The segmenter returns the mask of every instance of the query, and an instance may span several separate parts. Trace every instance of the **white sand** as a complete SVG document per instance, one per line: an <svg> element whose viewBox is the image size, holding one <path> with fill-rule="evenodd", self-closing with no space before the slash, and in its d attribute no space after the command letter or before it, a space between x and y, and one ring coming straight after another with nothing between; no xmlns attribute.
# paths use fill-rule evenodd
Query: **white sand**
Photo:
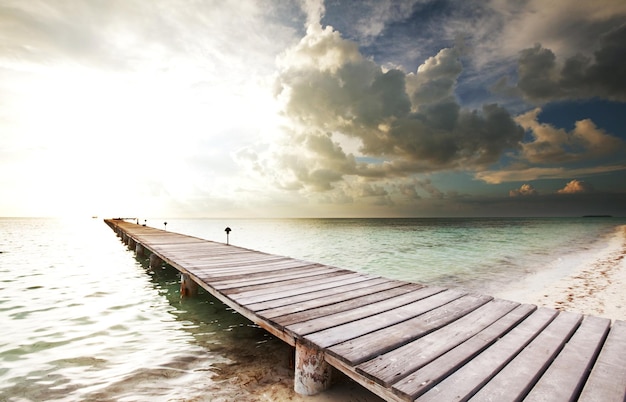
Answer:
<svg viewBox="0 0 626 402"><path fill-rule="evenodd" d="M588 263L582 262L575 267L574 271L562 275L552 272L539 272L522 279L510 288L499 292L496 296L501 298L590 315L594 315L613 319L626 320L626 226L621 226L622 236L607 244L605 249L601 251L602 258L592 260Z"/></svg>

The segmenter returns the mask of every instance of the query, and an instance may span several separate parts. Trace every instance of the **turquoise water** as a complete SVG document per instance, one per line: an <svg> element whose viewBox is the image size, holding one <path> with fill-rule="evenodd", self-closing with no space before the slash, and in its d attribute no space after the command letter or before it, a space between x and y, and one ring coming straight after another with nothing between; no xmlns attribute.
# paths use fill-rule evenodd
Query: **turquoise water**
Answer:
<svg viewBox="0 0 626 402"><path fill-rule="evenodd" d="M577 259L596 258L592 251L603 248L610 237L617 236L616 227L626 223L626 219L584 218L488 218L401 219L297 219L219 220L215 219L195 220L151 220L148 225L226 243L225 227L231 227L229 242L234 245L384 276L389 278L440 285L468 287L481 291L493 289L534 271L550 268L577 254Z"/></svg>
<svg viewBox="0 0 626 402"><path fill-rule="evenodd" d="M153 400L247 401L279 399L290 396L290 349L205 293L192 300L179 300L178 275L171 267L152 271L119 241L110 228L98 219L72 220L0 218L0 401ZM500 289L534 271L552 269L566 272L601 257L605 246L618 234L617 227L626 223L626 219L306 219L284 220L148 219L147 225L174 231L225 243L225 226L231 227L230 244L392 278L449 286L460 286L484 292ZM334 400L347 400L343 395Z"/></svg>

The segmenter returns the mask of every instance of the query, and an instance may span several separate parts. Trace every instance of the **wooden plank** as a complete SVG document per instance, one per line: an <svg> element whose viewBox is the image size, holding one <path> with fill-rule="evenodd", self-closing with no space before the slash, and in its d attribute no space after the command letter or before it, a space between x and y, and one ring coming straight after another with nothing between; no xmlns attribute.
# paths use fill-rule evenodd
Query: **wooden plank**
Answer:
<svg viewBox="0 0 626 402"><path fill-rule="evenodd" d="M462 297L448 303L438 305L434 303L431 310L420 316L400 323L330 347L327 352L353 365L357 365L421 337L459 318L483 304L482 300L472 297L466 298ZM446 292L460 293L460 290L447 290Z"/></svg>
<svg viewBox="0 0 626 402"><path fill-rule="evenodd" d="M232 247L223 248L209 244L195 244L194 244L167 250L168 252L181 254L181 257L187 257L202 260L207 260L226 261L252 258L261 260L272 259L290 259L290 257L282 256L271 254Z"/></svg>
<svg viewBox="0 0 626 402"><path fill-rule="evenodd" d="M238 254L230 256L219 257L211 256L199 257L182 251L174 253L170 252L170 256L175 256L180 263L192 263L200 267L222 268L223 269L248 265L287 262L297 262L303 265L307 265L311 263L293 259L286 257L282 257L258 255L253 253L245 254Z"/></svg>
<svg viewBox="0 0 626 402"><path fill-rule="evenodd" d="M249 291L248 288L238 289L227 289L220 292L229 295L235 299L270 294L280 291L295 289L301 289L305 290L310 285L314 285L320 283L325 283L360 275L351 271L337 271L321 275L317 275L313 277L298 278L286 281L274 281L275 285L268 283L263 285L251 286ZM299 290L300 294L305 291Z"/></svg>
<svg viewBox="0 0 626 402"><path fill-rule="evenodd" d="M589 316L584 321L547 370L524 400L529 402L572 401L577 399L608 333L611 320L603 318Z"/></svg>
<svg viewBox="0 0 626 402"><path fill-rule="evenodd" d="M260 285L265 283L294 278L324 274L339 271L335 268L332 268L321 265L306 265L302 267L279 268L275 270L264 272L255 272L243 275L230 275L226 277L220 277L216 280L211 280L211 283L215 289L227 289L247 286Z"/></svg>
<svg viewBox="0 0 626 402"><path fill-rule="evenodd" d="M514 309L519 303L502 300L492 300L485 296L475 296L477 300L486 303L457 320L442 328L416 340L361 364L355 368L358 372L387 387L409 375L478 333Z"/></svg>
<svg viewBox="0 0 626 402"><path fill-rule="evenodd" d="M436 288L434 289L429 287L430 292L426 294L425 298L381 313L375 316L369 317L339 325L307 335L305 339L321 348L326 348L364 335L399 323L413 318L423 314L435 308L459 298L463 294L446 291L442 288Z"/></svg>
<svg viewBox="0 0 626 402"><path fill-rule="evenodd" d="M284 269L308 267L307 263L302 263L298 261L281 261L283 262L259 263L251 263L246 265L236 266L228 269L224 269L216 266L199 266L194 263L184 263L178 262L177 264L184 267L189 270L196 272L208 281L212 282L215 280L225 279L231 277L259 274Z"/></svg>
<svg viewBox="0 0 626 402"><path fill-rule="evenodd" d="M349 272L351 271L331 271L331 272L309 276L304 274L296 275L291 279L278 279L267 281L265 283L239 288L217 289L224 293L233 297L236 295L248 296L253 295L268 294L275 293L277 289L283 289L302 288L306 289L307 286L319 283L324 283L342 278L361 275Z"/></svg>
<svg viewBox="0 0 626 402"><path fill-rule="evenodd" d="M448 375L455 371L496 341L536 309L534 305L525 304L517 307L512 311L465 342L456 347L393 385L393 392L398 395L404 400L411 401L427 391Z"/></svg>
<svg viewBox="0 0 626 402"><path fill-rule="evenodd" d="M330 269L338 270L338 269L322 265L322 264L309 263L296 260L287 260L276 262L259 262L255 265L246 265L229 267L209 266L194 266L194 269L212 277L211 281L217 284L226 282L230 280L234 281L242 279L254 279L254 277L263 277L267 275L275 274L269 271L278 271L283 270L285 274L288 270L303 269Z"/></svg>
<svg viewBox="0 0 626 402"><path fill-rule="evenodd" d="M482 388L472 397L478 400L521 400L535 384L539 378L580 324L583 318L581 314L566 312L561 312L528 346Z"/></svg>
<svg viewBox="0 0 626 402"><path fill-rule="evenodd" d="M324 289L338 288L343 285L354 283L366 280L371 277L369 277L359 274L354 274L350 275L343 275L340 277L331 278L330 280L304 287L291 288L287 289L281 289L268 293L248 295L242 294L235 295L233 298L239 305L249 305L255 303L288 297L292 296L305 294Z"/></svg>
<svg viewBox="0 0 626 402"><path fill-rule="evenodd" d="M385 289L404 285L404 283L382 278L369 278L363 277L361 280L340 286L335 286L320 290L310 292L303 294L298 294L291 296L249 304L246 306L256 311L263 311L263 315L267 313L269 318L286 314L290 311L297 311L299 307L295 304L306 303L323 303L327 301L330 304L343 300L343 294L348 293L353 297L376 292ZM378 289L379 285L384 289Z"/></svg>
<svg viewBox="0 0 626 402"><path fill-rule="evenodd" d="M282 268L267 271L255 272L243 275L237 275L225 277L219 276L215 279L210 281L215 288L222 290L250 287L257 285L262 285L266 283L275 282L310 276L321 275L339 274L353 271L340 270L323 266L310 265L306 266Z"/></svg>
<svg viewBox="0 0 626 402"><path fill-rule="evenodd" d="M256 261L252 260L243 262L228 264L205 263L194 261L187 261L180 259L176 259L177 263L198 271L213 275L217 278L222 277L226 277L230 275L237 275L274 270L280 268L301 267L310 265L310 263L290 259L286 260L262 261Z"/></svg>
<svg viewBox="0 0 626 402"><path fill-rule="evenodd" d="M404 286L396 287L384 291L368 294L360 297L352 298L328 305L289 314L275 318L274 321L280 325L286 326L310 320L317 317L322 317L365 306L400 295L414 291L424 286L413 284L405 284ZM432 288L433 293L437 292L438 288ZM439 291L444 291L442 287ZM426 297L431 294L423 296Z"/></svg>
<svg viewBox="0 0 626 402"><path fill-rule="evenodd" d="M532 314L500 339L457 370L415 400L422 402L427 401L437 402L438 401L467 400L486 383L510 361L525 347L557 316L558 312L553 309L539 308Z"/></svg>
<svg viewBox="0 0 626 402"><path fill-rule="evenodd" d="M626 401L626 321L616 320L611 329L579 399L580 402L609 402Z"/></svg>
<svg viewBox="0 0 626 402"><path fill-rule="evenodd" d="M261 265L278 264L286 262L295 263L299 265L309 265L312 263L286 258L264 258L261 256L252 255L240 256L237 258L197 258L184 254L169 254L182 264L192 264L200 268L204 267L216 269L216 272L220 272L217 269L226 271L230 268L235 269L246 266L253 265Z"/></svg>
<svg viewBox="0 0 626 402"><path fill-rule="evenodd" d="M428 288L419 287L416 285L415 289L409 292L405 293L380 301L346 311L311 319L307 321L290 325L286 327L287 331L303 336L309 334L349 322L354 321L380 313L427 297L433 294L433 291Z"/></svg>

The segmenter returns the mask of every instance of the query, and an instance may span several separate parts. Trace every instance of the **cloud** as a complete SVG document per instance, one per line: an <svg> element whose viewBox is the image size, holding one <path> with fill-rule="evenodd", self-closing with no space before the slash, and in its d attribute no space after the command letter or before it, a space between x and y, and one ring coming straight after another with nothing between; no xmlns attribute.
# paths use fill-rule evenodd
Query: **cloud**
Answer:
<svg viewBox="0 0 626 402"><path fill-rule="evenodd" d="M463 70L458 49L446 48L429 58L412 74L396 69L385 69L361 55L355 43L345 39L329 25L324 28L311 21L307 32L300 42L282 54L277 61L281 69L276 82L277 96L283 102L285 115L292 121L290 149L277 157L292 174L294 179L319 191L330 190L347 175L368 179L396 178L418 173L484 167L498 160L504 151L518 148L524 132L505 109L495 104L486 105L480 110L463 109L453 94L456 84ZM341 136L358 140L358 155L344 153L337 142ZM377 158L383 162L377 163L359 162L357 157Z"/></svg>
<svg viewBox="0 0 626 402"><path fill-rule="evenodd" d="M557 191L558 194L571 194L588 193L594 191L593 186L586 182L580 180L574 179L567 183L565 187Z"/></svg>
<svg viewBox="0 0 626 402"><path fill-rule="evenodd" d="M515 121L531 134L532 140L521 145L521 153L520 158L528 162L538 164L569 163L602 159L614 155L618 155L626 150L626 143L621 139L611 135L599 128L589 119L577 121L573 130L569 132L561 128L557 128L549 124L539 122L538 117L541 112L540 107L518 116Z"/></svg>
<svg viewBox="0 0 626 402"><path fill-rule="evenodd" d="M566 179L575 176L589 176L597 174L602 174L626 171L626 164L616 164L614 165L608 165L573 168L566 168L562 166L542 167L512 166L508 167L504 167L498 170L477 171L474 175L475 178L490 184L498 184L507 182L526 181L541 179Z"/></svg>
<svg viewBox="0 0 626 402"><path fill-rule="evenodd" d="M554 52L538 43L533 47L522 50L518 61L517 84L513 87L508 87L506 79L499 81L494 88L495 91L511 94L519 94L531 103L540 104L555 100L570 99L590 99L595 97L618 101L626 101L626 60L623 56L626 52L626 23L601 36L598 47L594 52L593 56L578 53L565 59L561 64Z"/></svg>
<svg viewBox="0 0 626 402"><path fill-rule="evenodd" d="M334 13L341 15L348 13L354 16L354 21L350 24L357 35L364 43L370 42L380 35L388 25L405 20L411 16L416 4L423 3L423 0L407 0L399 2L392 0L365 0L356 2L348 2L344 4L329 5L329 7L342 7Z"/></svg>
<svg viewBox="0 0 626 402"><path fill-rule="evenodd" d="M513 197L524 196L534 196L539 194L537 190L530 184L524 184L518 189L514 189L509 192L509 196Z"/></svg>
<svg viewBox="0 0 626 402"><path fill-rule="evenodd" d="M593 174L614 172L626 170L626 166L623 162L626 149L626 141L610 134L599 128L590 120L586 119L575 122L574 128L570 131L545 123L540 123L538 119L541 112L539 107L515 117L515 121L526 130L530 138L520 143L519 149L506 155L509 160L508 164L499 166L497 170L480 170L475 173L475 178L491 184L496 184L509 181L527 181L542 179L568 178L574 176L588 176Z"/></svg>

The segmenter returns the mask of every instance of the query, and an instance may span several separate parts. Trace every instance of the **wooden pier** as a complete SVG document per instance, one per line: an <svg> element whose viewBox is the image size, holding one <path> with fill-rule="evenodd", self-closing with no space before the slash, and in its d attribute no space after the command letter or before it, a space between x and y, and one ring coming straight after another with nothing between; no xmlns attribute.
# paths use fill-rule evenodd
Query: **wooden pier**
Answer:
<svg viewBox="0 0 626 402"><path fill-rule="evenodd" d="M538 307L458 290L398 281L210 241L118 220L104 220L136 253L150 256L150 266L166 263L182 272L181 294L193 295L198 285L247 318L297 349L294 386L298 393L310 395L323 391L330 383L331 367L336 368L384 399L390 401L581 401L624 402L626 398L626 322Z"/></svg>

